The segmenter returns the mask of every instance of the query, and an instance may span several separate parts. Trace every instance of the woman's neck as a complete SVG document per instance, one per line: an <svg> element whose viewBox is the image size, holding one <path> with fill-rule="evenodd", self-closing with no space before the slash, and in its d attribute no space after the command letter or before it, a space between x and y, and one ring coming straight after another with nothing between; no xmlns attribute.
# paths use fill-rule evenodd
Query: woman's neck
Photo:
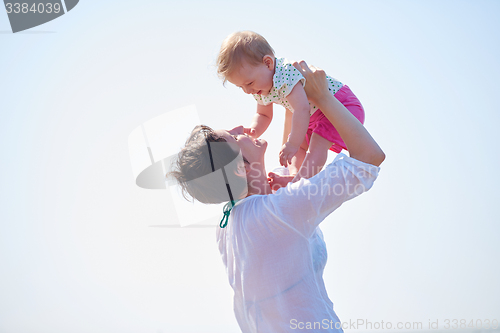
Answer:
<svg viewBox="0 0 500 333"><path fill-rule="evenodd" d="M247 173L248 191L248 196L253 195L264 195L271 194L272 192L271 188L268 182L267 175L263 162L260 166L255 168L251 167L249 172Z"/></svg>

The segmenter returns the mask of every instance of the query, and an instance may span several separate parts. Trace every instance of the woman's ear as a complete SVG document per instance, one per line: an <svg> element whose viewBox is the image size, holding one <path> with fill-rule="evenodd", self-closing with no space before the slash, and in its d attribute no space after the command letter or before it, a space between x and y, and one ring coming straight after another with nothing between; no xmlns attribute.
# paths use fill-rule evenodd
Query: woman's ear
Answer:
<svg viewBox="0 0 500 333"><path fill-rule="evenodd" d="M248 175L248 174L251 170L250 164L248 163L244 163L245 171L245 176Z"/></svg>
<svg viewBox="0 0 500 333"><path fill-rule="evenodd" d="M266 67L270 70L273 70L273 72L275 68L274 64L275 58L273 56L269 55L265 55L263 58L263 62Z"/></svg>
<svg viewBox="0 0 500 333"><path fill-rule="evenodd" d="M241 162L243 163L239 164L238 165L235 171L235 174L240 177L246 177L247 175L250 171L251 170L248 163Z"/></svg>

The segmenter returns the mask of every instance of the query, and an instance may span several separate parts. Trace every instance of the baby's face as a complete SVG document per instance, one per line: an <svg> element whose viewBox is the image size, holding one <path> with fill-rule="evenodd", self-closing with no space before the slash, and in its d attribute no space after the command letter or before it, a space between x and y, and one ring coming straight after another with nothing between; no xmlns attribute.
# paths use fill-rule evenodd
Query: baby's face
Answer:
<svg viewBox="0 0 500 333"><path fill-rule="evenodd" d="M241 66L233 71L227 78L228 81L240 88L247 94L251 94L268 95L273 86L273 78L275 69L274 64L274 57L269 56L265 56L262 63L256 66L248 63L247 61L243 60Z"/></svg>

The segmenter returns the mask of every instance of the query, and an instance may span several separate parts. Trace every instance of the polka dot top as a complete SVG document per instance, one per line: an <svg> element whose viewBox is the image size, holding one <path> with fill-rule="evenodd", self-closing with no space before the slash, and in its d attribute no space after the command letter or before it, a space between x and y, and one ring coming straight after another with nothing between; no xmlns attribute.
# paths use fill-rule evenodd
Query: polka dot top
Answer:
<svg viewBox="0 0 500 333"><path fill-rule="evenodd" d="M278 104L288 109L292 112L295 112L286 98L290 93L295 85L296 85L300 80L305 87L305 79L299 71L293 66L291 62L284 58L275 59L276 64L275 69L275 73L273 77L273 87L268 95L263 95L253 94L254 97L259 104L266 105L273 103ZM327 79L330 91L334 94L344 85L335 79L327 75ZM310 103L310 116L319 109L314 105Z"/></svg>

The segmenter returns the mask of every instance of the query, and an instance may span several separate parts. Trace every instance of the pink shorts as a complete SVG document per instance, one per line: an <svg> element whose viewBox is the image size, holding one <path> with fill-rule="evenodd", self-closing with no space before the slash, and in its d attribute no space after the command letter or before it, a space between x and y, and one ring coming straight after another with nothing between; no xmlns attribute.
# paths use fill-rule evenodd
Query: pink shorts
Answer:
<svg viewBox="0 0 500 333"><path fill-rule="evenodd" d="M335 128L322 112L318 109L310 118L306 139L309 146L312 133L315 133L333 143L329 149L337 153L340 153L342 149L348 149L338 132ZM336 92L334 96L363 124L364 124L365 117L364 110L360 102L347 85L344 85L340 90Z"/></svg>

